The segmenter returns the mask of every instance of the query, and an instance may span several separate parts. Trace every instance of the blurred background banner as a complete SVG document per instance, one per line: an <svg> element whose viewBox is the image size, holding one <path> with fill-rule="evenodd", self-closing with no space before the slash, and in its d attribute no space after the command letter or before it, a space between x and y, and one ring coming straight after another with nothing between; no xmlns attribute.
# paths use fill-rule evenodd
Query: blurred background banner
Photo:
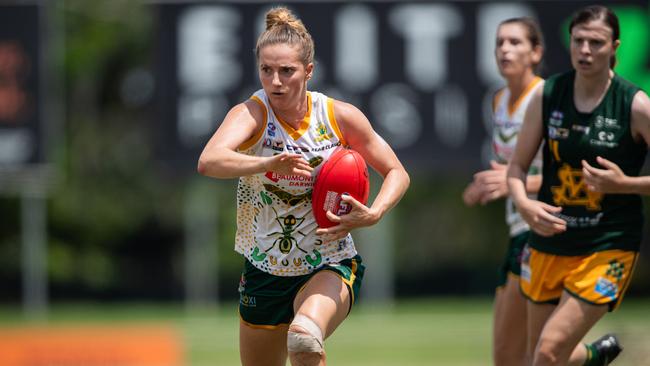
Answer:
<svg viewBox="0 0 650 366"><path fill-rule="evenodd" d="M236 305L243 258L234 252L236 180L216 180L197 175L196 164L202 148L232 106L245 100L259 87L254 46L264 24L263 14L276 3L265 1L0 0L0 343L16 354L33 354L30 342L44 340L48 347L69 329L75 330L66 356L84 355L85 335L78 337L77 329L99 329L102 335L136 334L130 329L162 326L165 330L139 341L171 353L171 360L160 364L225 365L238 364ZM538 18L547 40L542 77L570 69L567 24L572 13L589 1L381 1L289 1L285 3L305 22L316 43L316 69L309 88L357 105L369 118L375 129L392 145L412 177L411 187L399 205L376 226L352 232L367 268L358 309L328 343L333 365L485 365L489 358L493 292L508 240L503 202L470 209L464 206L460 195L476 170L485 168L490 157L490 104L493 93L503 85L494 62L496 24L509 17L528 15ZM650 230L647 224L640 256L622 311L607 316L596 332L615 331L624 339L626 351L617 361L622 365L650 365L647 309L650 298ZM650 5L647 0L606 0L620 18L622 43L617 52L616 72L650 92ZM3 337L13 339L24 330L31 335L16 344L2 344ZM371 200L382 181L374 174L371 183Z"/></svg>
<svg viewBox="0 0 650 366"><path fill-rule="evenodd" d="M0 168L16 167L26 164L41 163L46 160L42 149L44 137L43 128L43 120L40 115L41 81L40 69L41 57L40 47L42 38L40 24L40 6L36 4L0 4Z"/></svg>
<svg viewBox="0 0 650 366"><path fill-rule="evenodd" d="M449 1L445 2L294 2L287 3L308 26L316 43L316 67L310 88L353 103L365 111L379 133L391 144L414 176L440 173L465 174L479 168L489 156L489 128L492 94L504 84L494 62L495 31L499 22L510 17L526 15L540 19L546 38L545 75L570 68L570 59L565 45L568 38L567 21L576 9L585 5L586 1L533 1L521 2ZM167 160L180 165L179 170L192 173L197 154L231 106L244 100L260 87L254 54L255 43L264 26L264 14L272 5L268 3L209 3L165 2L155 6L158 15L157 96L159 122L165 126L161 131L160 141ZM640 45L648 45L647 1L609 1L621 18L623 44L618 71L649 89L650 81L647 71L647 53L637 52Z"/></svg>
<svg viewBox="0 0 650 366"><path fill-rule="evenodd" d="M81 300L112 301L135 300L178 302L185 299L207 304L235 299L243 259L234 252L236 180L215 180L198 176L195 170L200 151L231 106L248 98L259 87L254 48L271 2L127 1L69 1L0 2L0 167L47 163L61 180L42 194L42 201L26 199L24 194L6 194L0 197L0 302L17 305L24 298L27 262L39 269L30 278L42 278L39 295L54 301ZM497 23L509 17L530 15L539 19L547 40L543 76L570 69L567 22L574 11L590 3L583 1L546 1L500 2L474 1L396 2L289 1L287 5L301 17L315 39L317 64L310 88L358 105L367 115L376 129L394 148L412 176L412 186L400 204L379 226L354 233L368 267L363 291L367 300L442 295L491 295L507 241L503 203L469 209L462 205L461 192L476 170L485 167L490 155L490 101L495 90L503 85L494 62L494 41ZM606 1L620 16L622 39L616 71L650 91L650 7L645 0ZM649 228L629 296L650 296ZM35 256L25 258L26 238L44 243ZM30 220L48 230L34 231L24 227ZM376 189L381 182L375 176L371 185Z"/></svg>

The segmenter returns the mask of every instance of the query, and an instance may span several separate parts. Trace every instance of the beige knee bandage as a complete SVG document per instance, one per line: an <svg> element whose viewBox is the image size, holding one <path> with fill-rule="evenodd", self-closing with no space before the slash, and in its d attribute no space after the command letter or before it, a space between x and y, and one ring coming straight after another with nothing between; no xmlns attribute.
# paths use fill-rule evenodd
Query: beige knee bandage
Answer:
<svg viewBox="0 0 650 366"><path fill-rule="evenodd" d="M306 333L295 332L290 329L288 332L287 342L288 352L306 352L323 353L323 338L322 331L318 325L313 320L306 316L299 314L295 316L295 317L291 325L295 325L305 330Z"/></svg>

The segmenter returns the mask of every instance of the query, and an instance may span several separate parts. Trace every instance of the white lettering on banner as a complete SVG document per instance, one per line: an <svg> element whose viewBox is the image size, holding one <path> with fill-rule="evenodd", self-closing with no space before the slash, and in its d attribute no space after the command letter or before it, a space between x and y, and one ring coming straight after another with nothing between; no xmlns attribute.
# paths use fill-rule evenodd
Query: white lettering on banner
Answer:
<svg viewBox="0 0 650 366"><path fill-rule="evenodd" d="M179 67L178 74L181 87L184 91L203 94L225 92L237 86L241 80L242 72L237 53L240 47L240 40L238 34L241 21L239 12L232 8L223 6L195 6L189 8L180 15L178 23L178 51Z"/></svg>
<svg viewBox="0 0 650 366"><path fill-rule="evenodd" d="M462 7L452 3L422 3L402 4L398 2L384 12L368 3L341 4L336 11L323 14L327 19L325 28L312 27L316 34L330 34L331 40L324 52L332 52L331 64L318 60L310 85L336 98L340 97L362 108L368 102L368 117L380 127L380 132L395 149L403 149L415 145L424 130L433 126L434 135L444 146L457 148L464 145L468 139L470 106L468 101L469 85L449 80L450 65L449 50L466 28L465 21L473 18L463 16ZM232 104L248 98L260 85L251 80L249 85L242 85L243 75L242 57L255 57L250 50L241 50L242 44L250 45L250 39L243 41L241 31L245 9L226 5L189 5L179 14L177 31L178 77L180 92L177 103L179 140L186 148L199 148L213 132ZM504 84L494 63L495 36L497 24L507 18L534 13L528 4L512 3L484 4L476 5L476 64L479 88L488 87L483 102L483 117L489 137L491 122L491 101L495 83ZM382 84L382 35L391 32L403 39L403 71L407 82L393 82L400 71L389 70L386 84ZM265 27L264 15L272 5L255 7L255 31L252 45ZM424 121L422 111L430 107L433 102L433 116ZM233 92L242 97L234 101L226 96ZM383 22L389 23L390 31L378 28ZM486 138L484 154L491 150ZM463 60L470 68L472 60ZM336 90L330 83L336 79ZM257 75L256 63L252 72Z"/></svg>
<svg viewBox="0 0 650 366"><path fill-rule="evenodd" d="M356 4L344 6L336 15L334 23L335 27L335 66L337 82L341 84L347 89L353 91L365 91L377 83L379 50L378 52L378 43L377 17L367 5Z"/></svg>
<svg viewBox="0 0 650 366"><path fill-rule="evenodd" d="M394 31L404 36L406 41L405 50L406 50L405 61L406 73L410 82L424 91L432 91L442 86L447 76L448 68L447 46L446 42L451 38L460 35L464 29L463 20L458 10L451 6L440 4L410 4L398 6L389 14L389 21Z"/></svg>
<svg viewBox="0 0 650 366"><path fill-rule="evenodd" d="M206 137L210 136L215 130L215 125L214 121L220 121L229 107L227 99L221 95L196 95L186 94L180 96L178 102L178 118L177 133L182 144L187 147L195 147L203 145L206 141Z"/></svg>
<svg viewBox="0 0 650 366"><path fill-rule="evenodd" d="M418 108L419 101L415 92L406 84L396 84L384 85L378 88L372 96L370 102L370 108L374 117L376 122L382 127L386 140L395 148L404 148L413 145L420 136L422 128L422 123Z"/></svg>
<svg viewBox="0 0 650 366"><path fill-rule="evenodd" d="M33 152L35 145L31 132L26 129L0 129L0 164L8 164L27 163Z"/></svg>
<svg viewBox="0 0 650 366"><path fill-rule="evenodd" d="M469 126L468 109L468 104L466 95L462 88L456 85L450 85L435 94L434 101L435 110L434 121L434 127L436 134L445 145L455 148L462 146L466 139Z"/></svg>
<svg viewBox="0 0 650 366"><path fill-rule="evenodd" d="M214 121L219 121L224 117L229 105L224 93L240 83L242 74L241 66L236 56L240 46L240 41L237 34L241 22L239 13L232 8L223 6L191 6L178 17L178 76L181 93L178 100L178 109L177 127L180 143L189 148L196 147L205 143L205 138L215 131Z"/></svg>

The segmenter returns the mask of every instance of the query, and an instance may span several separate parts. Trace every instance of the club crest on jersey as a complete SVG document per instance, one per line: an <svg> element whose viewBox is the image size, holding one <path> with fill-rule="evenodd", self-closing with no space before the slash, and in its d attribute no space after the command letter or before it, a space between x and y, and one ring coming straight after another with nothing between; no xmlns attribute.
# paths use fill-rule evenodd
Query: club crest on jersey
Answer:
<svg viewBox="0 0 650 366"><path fill-rule="evenodd" d="M317 135L314 139L315 142L321 142L325 140L330 140L333 136L333 134L327 130L327 128L324 123L320 122L315 127Z"/></svg>
<svg viewBox="0 0 650 366"><path fill-rule="evenodd" d="M583 178L582 169L573 169L568 164L564 164L557 172L558 178L561 186L551 186L551 191L553 195L553 203L559 206L565 205L580 206L584 206L587 210L594 211L601 210L600 203L603 197L603 193L588 190Z"/></svg>
<svg viewBox="0 0 650 366"><path fill-rule="evenodd" d="M551 113L551 115L549 119L549 124L553 126L561 126L563 122L563 118L564 116L562 112L556 110Z"/></svg>

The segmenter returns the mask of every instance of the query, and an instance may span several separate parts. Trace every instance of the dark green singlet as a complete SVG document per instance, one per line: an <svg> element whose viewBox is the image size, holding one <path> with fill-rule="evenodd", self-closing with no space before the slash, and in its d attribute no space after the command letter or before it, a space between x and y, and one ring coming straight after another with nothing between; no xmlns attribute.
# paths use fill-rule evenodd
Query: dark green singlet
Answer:
<svg viewBox="0 0 650 366"><path fill-rule="evenodd" d="M641 196L634 194L604 194L588 191L583 181L581 160L585 160L594 167L603 168L596 161L597 156L613 161L629 176L638 176L646 156L647 146L634 141L631 132L631 107L633 99L639 88L615 75L601 103L590 113L581 113L576 110L574 102L574 87L575 71L552 76L545 82L543 100L543 132L545 144L543 150L543 182L538 197L540 201L556 206L563 206L563 211L557 215L567 221L567 231L551 237L542 237L532 232L530 242L532 247L543 252L562 255L581 255L611 249L638 251L641 241L643 218Z"/></svg>

